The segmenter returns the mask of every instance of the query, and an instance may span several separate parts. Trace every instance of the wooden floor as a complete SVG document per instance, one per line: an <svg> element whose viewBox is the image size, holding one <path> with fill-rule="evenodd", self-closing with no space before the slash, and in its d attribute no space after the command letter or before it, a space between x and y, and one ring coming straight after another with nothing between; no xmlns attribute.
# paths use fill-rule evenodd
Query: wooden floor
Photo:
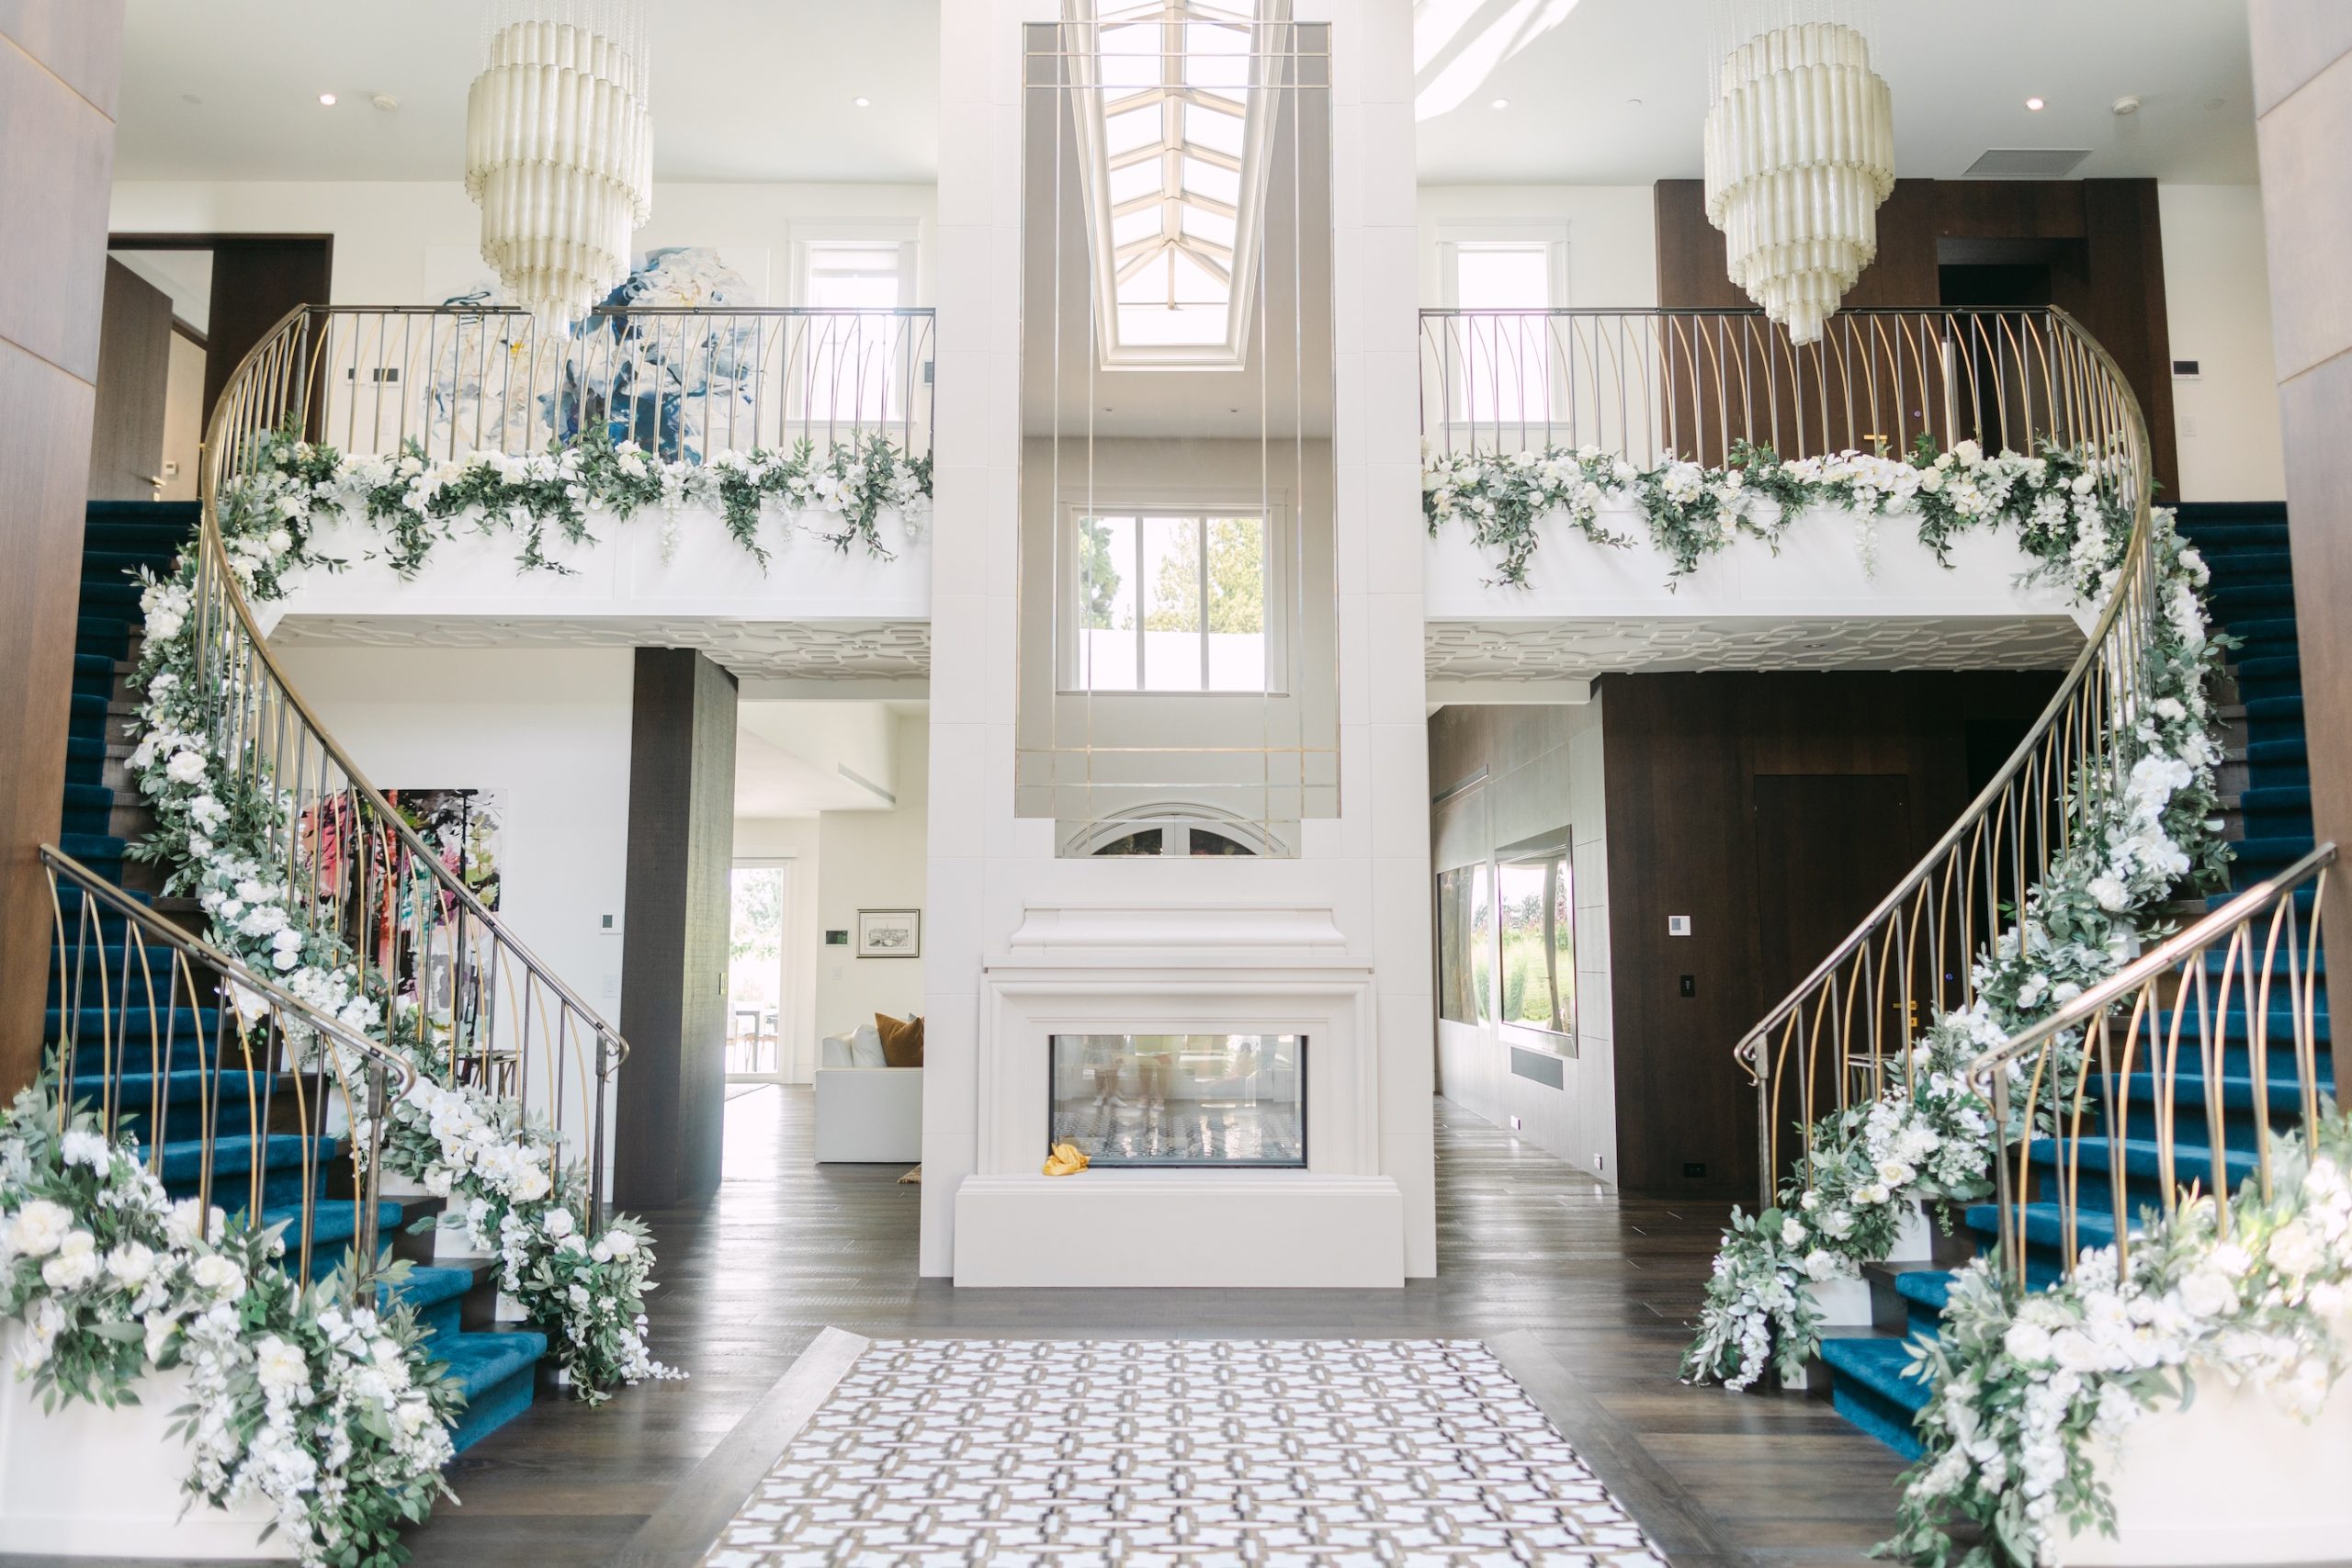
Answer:
<svg viewBox="0 0 2352 1568"><path fill-rule="evenodd" d="M891 1168L814 1165L808 1090L766 1087L729 1103L724 1188L707 1209L651 1213L663 1287L650 1302L656 1354L692 1371L691 1381L632 1389L593 1412L550 1396L458 1461L449 1476L463 1506L445 1506L410 1540L419 1564L590 1564L618 1552L828 1324L870 1336L1398 1336L1476 1337L1534 1348L1538 1376L1505 1358L1674 1563L1858 1564L1892 1526L1898 1463L1816 1401L1684 1388L1673 1375L1723 1213L1615 1197L1609 1188L1444 1100L1436 1101L1440 1277L1395 1292L965 1292L915 1278L918 1191Z"/></svg>

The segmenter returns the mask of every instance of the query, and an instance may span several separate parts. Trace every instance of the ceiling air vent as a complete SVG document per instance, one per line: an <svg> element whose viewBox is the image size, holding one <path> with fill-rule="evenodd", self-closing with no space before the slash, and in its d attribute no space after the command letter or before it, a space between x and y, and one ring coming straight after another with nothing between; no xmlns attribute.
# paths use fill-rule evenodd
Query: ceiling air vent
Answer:
<svg viewBox="0 0 2352 1568"><path fill-rule="evenodd" d="M2071 174L2089 154L2088 149L1996 149L1984 151L1964 173L1973 177L2063 178Z"/></svg>

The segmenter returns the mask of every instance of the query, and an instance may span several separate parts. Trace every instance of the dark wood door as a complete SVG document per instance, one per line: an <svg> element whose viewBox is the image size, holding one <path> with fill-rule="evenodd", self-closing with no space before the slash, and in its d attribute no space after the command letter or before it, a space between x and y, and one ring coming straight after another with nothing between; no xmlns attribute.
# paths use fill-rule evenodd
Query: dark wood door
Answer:
<svg viewBox="0 0 2352 1568"><path fill-rule="evenodd" d="M203 411L208 429L216 400L238 364L267 331L297 305L328 303L333 241L325 236L223 236L209 240L213 254Z"/></svg>
<svg viewBox="0 0 2352 1568"><path fill-rule="evenodd" d="M1917 863L1910 815L1911 782L1906 774L1758 774L1752 781L1756 865L1759 993L1768 1007L1783 998L1842 942ZM1812 1104L1822 1110L1835 1103L1838 1052L1825 1047L1812 1064ZM1898 989L1890 985L1883 1026L1899 1026ZM1792 1084L1781 1100L1787 1120L1795 1121L1800 1101ZM1849 1016L1858 1035L1868 1020L1859 1010Z"/></svg>
<svg viewBox="0 0 2352 1568"><path fill-rule="evenodd" d="M107 259L99 356L89 458L88 496L93 500L154 500L162 469L172 329L171 298L113 258Z"/></svg>

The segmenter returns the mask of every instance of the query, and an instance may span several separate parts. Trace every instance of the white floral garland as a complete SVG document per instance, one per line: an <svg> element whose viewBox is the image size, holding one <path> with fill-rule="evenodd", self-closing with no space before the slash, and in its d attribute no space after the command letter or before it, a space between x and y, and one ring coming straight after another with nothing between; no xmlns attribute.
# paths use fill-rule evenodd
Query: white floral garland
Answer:
<svg viewBox="0 0 2352 1568"><path fill-rule="evenodd" d="M291 831L292 799L259 785L210 750L210 708L220 698L195 681L191 613L196 556L192 546L167 580L149 579L142 595L146 637L135 679L143 694L130 771L156 818L157 831L133 852L168 867L167 888L197 897L224 947L310 1005L402 1054L420 1070L417 1086L391 1106L384 1135L384 1168L456 1202L442 1223L465 1231L471 1245L500 1257L501 1284L546 1328L578 1398L601 1404L615 1384L684 1375L650 1356L642 1305L654 1261L649 1235L636 1220L616 1218L595 1238L580 1234L584 1207L575 1182L557 1190L558 1140L548 1128L526 1122L519 1109L471 1087L441 1082L444 1065L425 1045L413 1009L385 1010L362 988L358 969L328 921L300 919L295 896L263 856ZM252 595L266 600L282 595L286 572L310 560L304 547L310 513L283 476L232 491L218 514L230 565ZM334 459L305 446L287 456L297 465ZM343 1061L346 1081L359 1082L365 1063ZM365 1115L355 1115L355 1136L368 1137Z"/></svg>
<svg viewBox="0 0 2352 1568"><path fill-rule="evenodd" d="M2226 1237L2213 1196L2199 1195L2167 1222L2152 1218L2120 1271L2113 1247L2085 1250L2074 1278L2011 1303L1984 1258L1955 1275L1936 1339L1914 1342L1913 1359L1933 1391L1917 1423L1926 1451L1907 1476L1897 1536L1881 1550L1912 1562L1950 1562L1951 1525L1966 1520L1982 1539L1961 1561L1964 1568L2051 1561L2062 1529L2114 1530L2112 1502L2097 1480L2096 1460L2161 1398L2189 1399L2191 1366L2262 1389L2296 1417L2314 1417L2352 1359L2343 1330L2352 1308L2352 1117L2330 1111L2318 1125L2272 1141L2273 1195L2267 1202L2250 1179L2232 1201Z"/></svg>
<svg viewBox="0 0 2352 1568"><path fill-rule="evenodd" d="M16 1373L34 1381L46 1398L122 1404L151 1370L187 1369L191 1400L174 1422L195 1450L187 1491L216 1506L258 1496L306 1564L399 1562L397 1527L447 1494L439 1473L452 1456L448 1427L461 1399L424 1348L413 1312L345 1307L337 1277L303 1288L287 1274L281 1230L260 1232L192 1199L172 1200L130 1138L110 1142L85 1110L62 1120L47 1079L0 1112L0 1307L23 1325Z"/></svg>

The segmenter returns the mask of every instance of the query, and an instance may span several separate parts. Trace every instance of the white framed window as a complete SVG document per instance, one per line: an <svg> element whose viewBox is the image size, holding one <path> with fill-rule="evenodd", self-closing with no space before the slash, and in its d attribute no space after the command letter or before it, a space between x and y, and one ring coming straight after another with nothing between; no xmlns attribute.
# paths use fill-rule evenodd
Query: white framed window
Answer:
<svg viewBox="0 0 2352 1568"><path fill-rule="evenodd" d="M1447 308L1468 312L1523 312L1556 310L1567 306L1566 228L1555 222L1494 222L1447 228L1439 234L1442 299ZM1451 418L1466 422L1543 420L1558 391L1559 358L1555 335L1541 315L1472 315L1454 323L1450 340Z"/></svg>
<svg viewBox="0 0 2352 1568"><path fill-rule="evenodd" d="M1063 530L1064 637L1061 640L1062 689L1080 693L1268 693L1281 690L1281 609L1287 575L1280 563L1287 535L1282 507L1167 504L1066 509Z"/></svg>
<svg viewBox="0 0 2352 1568"><path fill-rule="evenodd" d="M908 383L927 375L930 345L903 317L843 315L806 318L791 329L800 336L786 356L794 418L841 423L887 423L903 417ZM806 310L827 311L888 311L916 303L920 225L915 220L800 221L791 225L792 303Z"/></svg>

